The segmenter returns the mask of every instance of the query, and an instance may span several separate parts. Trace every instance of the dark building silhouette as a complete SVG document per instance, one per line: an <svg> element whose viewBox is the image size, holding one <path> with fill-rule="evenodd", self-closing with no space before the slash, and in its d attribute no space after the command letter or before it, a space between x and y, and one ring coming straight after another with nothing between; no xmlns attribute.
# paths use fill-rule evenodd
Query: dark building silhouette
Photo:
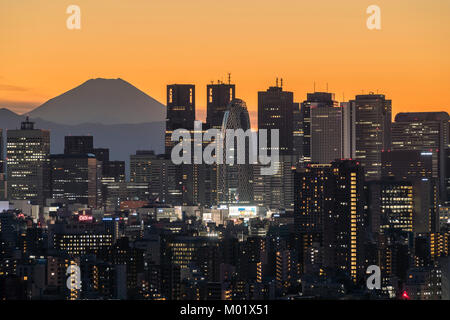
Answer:
<svg viewBox="0 0 450 320"><path fill-rule="evenodd" d="M413 150L387 150L382 152L381 158L382 160L382 178L385 179L393 178L399 180L408 180L410 181L425 178L438 178L437 166L434 164L438 156L437 152Z"/></svg>
<svg viewBox="0 0 450 320"><path fill-rule="evenodd" d="M94 150L93 145L93 136L65 136L64 154L68 155L71 154L82 154L93 153Z"/></svg>
<svg viewBox="0 0 450 320"><path fill-rule="evenodd" d="M115 182L121 182L125 181L125 161L110 161L109 156L109 148L94 148L93 153L98 161L102 168L102 183Z"/></svg>
<svg viewBox="0 0 450 320"><path fill-rule="evenodd" d="M107 148L94 148L92 152L96 157L97 159L103 163L105 163L109 161L109 151L111 151Z"/></svg>

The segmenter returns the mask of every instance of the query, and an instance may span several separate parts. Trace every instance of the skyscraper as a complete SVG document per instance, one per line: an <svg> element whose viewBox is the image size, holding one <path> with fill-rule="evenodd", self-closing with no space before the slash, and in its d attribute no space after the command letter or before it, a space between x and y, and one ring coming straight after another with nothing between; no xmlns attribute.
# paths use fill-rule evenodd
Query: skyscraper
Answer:
<svg viewBox="0 0 450 320"><path fill-rule="evenodd" d="M206 123L209 128L221 129L224 114L227 109L229 104L235 97L235 85L230 83L226 84L221 82L216 83L218 84L211 84L207 85L207 116Z"/></svg>
<svg viewBox="0 0 450 320"><path fill-rule="evenodd" d="M337 106L335 102L331 105L312 104L310 107L311 142L311 161L315 163L329 163L337 159L342 159L342 108Z"/></svg>
<svg viewBox="0 0 450 320"><path fill-rule="evenodd" d="M218 185L217 190L219 203L225 204L236 203L253 203L253 169L248 157L250 148L250 141L246 137L245 150L238 150L235 137L233 139L233 146L226 146L223 148L224 152L223 163L218 166ZM250 129L250 119L245 102L239 99L234 99L229 105L224 115L222 126L222 132L224 139L224 144L226 144L227 138L227 129L242 129L244 132ZM245 152L246 164L237 164L237 156L238 152ZM227 164L227 158L229 155L226 151L231 151L234 155L234 164Z"/></svg>
<svg viewBox="0 0 450 320"><path fill-rule="evenodd" d="M278 79L276 86L272 87L265 91L258 92L258 130L263 129L270 130L275 129L279 130L279 155L292 154L293 152L293 144L294 132L293 127L294 111L293 92L284 91L282 87L282 79L280 87L278 84ZM268 135L268 148L272 148L270 132Z"/></svg>
<svg viewBox="0 0 450 320"><path fill-rule="evenodd" d="M355 116L355 158L360 161L364 169L366 180L378 180L381 176L381 151L390 149L391 141L391 125L392 117L391 112L392 105L391 100L386 100L384 95L371 93L367 95L357 95L355 100L350 101L354 108Z"/></svg>
<svg viewBox="0 0 450 320"><path fill-rule="evenodd" d="M170 140L173 132L178 129L194 130L195 112L195 85L189 84L173 84L171 85L167 85L167 105L166 128L165 146L166 154L170 156L172 148L176 143Z"/></svg>
<svg viewBox="0 0 450 320"><path fill-rule="evenodd" d="M297 233L303 240L302 252L308 252L308 247L319 245L318 250L322 251L323 261L319 262L320 265L336 270L340 270L356 281L360 279L364 272L363 259L364 227L364 177L362 167L355 160L338 160L328 164L310 164L303 168L297 169L294 182L295 190L295 221Z"/></svg>
<svg viewBox="0 0 450 320"><path fill-rule="evenodd" d="M46 198L49 192L49 164L50 142L50 132L46 130L34 129L34 123L29 121L27 117L26 121L22 122L20 130L7 130L7 167L8 189L8 198L12 200L29 200L41 205L43 205Z"/></svg>
<svg viewBox="0 0 450 320"><path fill-rule="evenodd" d="M307 93L307 100L301 104L301 115L303 126L303 145L302 162L312 162L312 145L311 141L312 137L312 113L311 115L312 108L329 108L322 110L329 110L329 109L337 106L332 93L324 92L316 92L312 93ZM320 113L320 111L315 114L317 114L316 121ZM320 130L320 126L318 126L317 130ZM319 144L316 144L317 148L318 148ZM319 133L320 131L315 132Z"/></svg>
<svg viewBox="0 0 450 320"><path fill-rule="evenodd" d="M440 191L440 200L447 201L447 196L445 190L445 149L449 143L449 122L450 118L447 112L419 112L417 113L400 113L395 117L395 121L392 125L392 150L416 150L425 153L429 152L433 153L433 170L437 175Z"/></svg>

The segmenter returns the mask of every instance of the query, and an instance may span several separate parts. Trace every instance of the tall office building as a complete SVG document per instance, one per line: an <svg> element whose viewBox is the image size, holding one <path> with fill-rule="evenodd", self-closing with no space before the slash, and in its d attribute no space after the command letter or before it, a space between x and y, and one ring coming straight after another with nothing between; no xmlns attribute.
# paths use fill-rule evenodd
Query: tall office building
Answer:
<svg viewBox="0 0 450 320"><path fill-rule="evenodd" d="M329 163L337 159L342 159L342 108L333 103L333 105L311 105L310 108L311 144L310 143L311 161L314 163Z"/></svg>
<svg viewBox="0 0 450 320"><path fill-rule="evenodd" d="M303 127L303 147L302 158L303 162L312 162L312 157L311 151L312 146L311 141L312 137L312 133L311 112L312 108L332 108L337 106L332 93L324 92L316 92L312 93L307 93L307 100L301 104L301 115ZM316 113L319 115L320 111Z"/></svg>
<svg viewBox="0 0 450 320"><path fill-rule="evenodd" d="M7 130L7 167L8 189L8 199L13 200L29 200L41 205L43 205L49 193L49 164L50 142L50 132L47 130L34 129L34 123L29 121L27 117L26 121L22 122L20 130Z"/></svg>
<svg viewBox="0 0 450 320"><path fill-rule="evenodd" d="M383 233L387 230L396 230L408 232L413 232L413 210L414 206L413 189L413 182L401 181L390 180L388 181L370 181L367 185L368 213L371 232L377 234Z"/></svg>
<svg viewBox="0 0 450 320"><path fill-rule="evenodd" d="M386 100L384 95L371 93L367 95L357 95L355 100L350 101L354 108L355 116L355 159L359 160L364 168L366 180L378 180L381 176L381 151L390 149L391 141L391 125L392 117L391 112L392 105L391 100Z"/></svg>
<svg viewBox="0 0 450 320"><path fill-rule="evenodd" d="M294 132L293 128L294 110L293 92L284 91L282 87L282 79L280 87L278 84L278 79L276 86L271 87L266 91L258 92L258 130L263 129L268 130L268 148L271 148L271 139L270 130L275 129L279 129L279 155L292 154L293 152L293 142Z"/></svg>
<svg viewBox="0 0 450 320"><path fill-rule="evenodd" d="M425 153L430 152L434 152L433 163L433 169L439 179L440 197L442 202L447 200L445 181L445 149L449 143L449 122L450 118L447 112L419 112L415 113L400 113L395 117L395 121L392 125L392 150L417 150Z"/></svg>
<svg viewBox="0 0 450 320"><path fill-rule="evenodd" d="M250 129L250 120L247 108L245 102L239 99L234 99L229 105L227 110L224 115L222 127L222 131L224 139L224 150L223 164L218 165L218 185L217 190L219 203L223 204L242 203L253 203L253 168L249 161L250 140L246 137L245 150L237 150L236 139L233 139L233 146L226 146L227 136L226 129L242 129L244 132ZM241 152L245 152L246 164L237 164L237 154ZM234 164L227 164L227 159L229 155L226 151L231 151L234 155Z"/></svg>
<svg viewBox="0 0 450 320"><path fill-rule="evenodd" d="M93 136L65 136L64 153L65 154L82 154L93 153L94 149L93 144Z"/></svg>
<svg viewBox="0 0 450 320"><path fill-rule="evenodd" d="M172 132L178 129L194 130L195 112L195 85L187 84L173 84L171 85L167 85L167 105L166 128L165 146L166 154L170 156L172 148L176 143L171 141Z"/></svg>
<svg viewBox="0 0 450 320"><path fill-rule="evenodd" d="M87 205L94 208L98 207L101 203L97 196L101 193L101 168L97 164L97 160L93 154L63 154L61 155L50 155L51 169L51 190L53 199L61 199L71 203L78 203Z"/></svg>
<svg viewBox="0 0 450 320"><path fill-rule="evenodd" d="M382 179L386 181L390 181L394 180L407 182L412 184L414 209L413 212L413 231L417 233L422 232L435 232L439 229L437 225L438 220L439 190L439 182L436 161L438 157L438 152L434 151L402 150L388 151L382 152Z"/></svg>
<svg viewBox="0 0 450 320"><path fill-rule="evenodd" d="M227 109L230 102L235 99L235 85L230 83L230 80L228 84L220 82L216 84L211 84L207 85L207 116L206 123L209 128L221 129L224 114Z"/></svg>

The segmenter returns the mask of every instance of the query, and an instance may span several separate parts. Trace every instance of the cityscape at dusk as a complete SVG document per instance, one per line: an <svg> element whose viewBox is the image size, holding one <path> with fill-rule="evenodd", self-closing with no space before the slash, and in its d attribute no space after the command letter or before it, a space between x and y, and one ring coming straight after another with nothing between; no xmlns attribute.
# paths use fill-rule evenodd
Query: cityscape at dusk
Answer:
<svg viewBox="0 0 450 320"><path fill-rule="evenodd" d="M450 300L450 46L449 1L378 1L377 5L360 0L330 1L180 1L62 1L36 0L24 2L2 0L0 4L0 231L0 301L137 300L175 302L237 302L223 306L208 304L177 305L174 309L178 316L257 315L274 317L270 302L369 300L374 301L425 300ZM262 301L257 304L238 304L247 301Z"/></svg>

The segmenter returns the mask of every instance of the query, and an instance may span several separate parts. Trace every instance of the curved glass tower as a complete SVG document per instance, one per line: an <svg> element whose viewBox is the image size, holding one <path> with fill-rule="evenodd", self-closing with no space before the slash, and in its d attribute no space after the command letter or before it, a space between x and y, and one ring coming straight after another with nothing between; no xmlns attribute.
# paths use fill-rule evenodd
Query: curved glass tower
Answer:
<svg viewBox="0 0 450 320"><path fill-rule="evenodd" d="M249 160L250 140L248 136L245 137L245 150L238 150L237 145L236 138L233 138L231 145L227 145L227 130L230 129L236 130L241 128L244 132L251 129L249 114L245 102L239 99L233 99L229 104L223 118L222 125L222 130L224 145L224 149L223 164L218 166L218 177L217 182L218 200L220 204L248 204L253 203L253 174L252 165ZM245 151L245 164L237 164L237 154ZM230 164L226 161L234 156L234 163Z"/></svg>

